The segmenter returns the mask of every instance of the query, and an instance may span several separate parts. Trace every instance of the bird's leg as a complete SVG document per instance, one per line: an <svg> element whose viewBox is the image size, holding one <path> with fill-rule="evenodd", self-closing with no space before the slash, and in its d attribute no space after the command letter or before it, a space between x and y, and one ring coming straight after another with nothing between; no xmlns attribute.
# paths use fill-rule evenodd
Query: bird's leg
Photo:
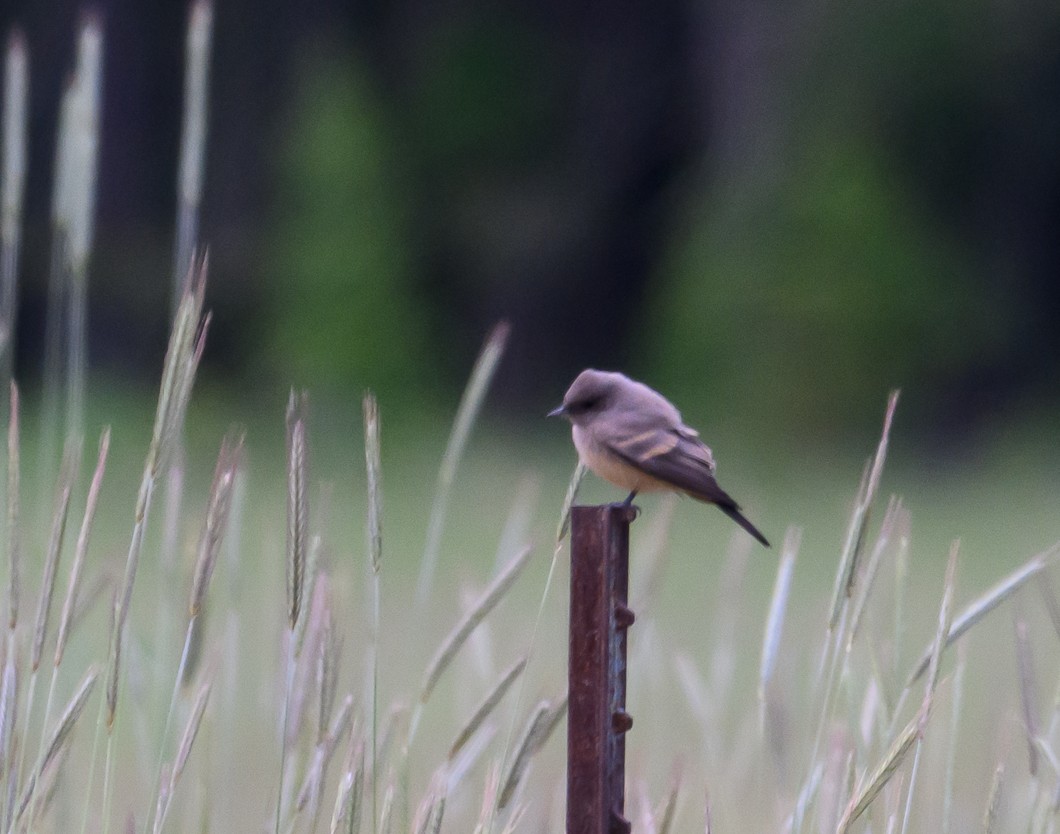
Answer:
<svg viewBox="0 0 1060 834"><path fill-rule="evenodd" d="M634 520L640 514L640 508L632 503L638 492L634 489L627 497L624 501L615 503L611 506L625 510L632 510Z"/></svg>

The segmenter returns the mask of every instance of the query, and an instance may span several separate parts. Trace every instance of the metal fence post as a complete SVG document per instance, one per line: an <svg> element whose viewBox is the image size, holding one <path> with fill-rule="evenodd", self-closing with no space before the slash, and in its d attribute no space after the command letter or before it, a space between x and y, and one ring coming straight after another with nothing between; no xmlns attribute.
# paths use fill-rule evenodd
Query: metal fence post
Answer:
<svg viewBox="0 0 1060 834"><path fill-rule="evenodd" d="M635 508L621 505L573 506L571 517L571 574L570 587L567 834L628 834L632 828L624 816L625 733L632 727L632 719L625 710L627 632L635 617L627 606L629 525L636 515Z"/></svg>

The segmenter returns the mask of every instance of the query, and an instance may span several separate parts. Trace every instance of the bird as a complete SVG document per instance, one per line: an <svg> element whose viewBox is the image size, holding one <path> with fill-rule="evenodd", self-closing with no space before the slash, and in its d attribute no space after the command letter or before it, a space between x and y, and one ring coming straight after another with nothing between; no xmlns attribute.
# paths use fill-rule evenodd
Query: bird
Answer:
<svg viewBox="0 0 1060 834"><path fill-rule="evenodd" d="M562 404L546 416L566 418L572 425L573 441L581 461L599 477L630 492L623 504L628 507L639 492L674 491L716 506L764 546L769 547L769 541L742 513L739 505L718 484L715 477L716 466L711 449L702 442L697 431L685 424L678 409L658 391L619 372L585 369L577 376L565 394Z"/></svg>

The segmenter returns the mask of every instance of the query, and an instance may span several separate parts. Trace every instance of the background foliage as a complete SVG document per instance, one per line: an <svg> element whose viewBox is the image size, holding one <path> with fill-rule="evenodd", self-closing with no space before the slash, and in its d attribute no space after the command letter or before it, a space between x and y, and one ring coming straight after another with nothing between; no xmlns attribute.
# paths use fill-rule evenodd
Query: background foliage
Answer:
<svg viewBox="0 0 1060 834"><path fill-rule="evenodd" d="M537 414L584 365L625 367L655 382L702 421L731 422L801 438L855 426L877 411L888 385L903 385L916 435L934 440L991 431L1014 410L1054 408L1060 379L1060 303L1055 226L1060 190L1060 17L1055 3L896 3L837 7L677 0L606 7L484 2L349 4L322 2L295 9L233 1L218 5L202 239L212 247L217 326L204 371L278 397L291 381L337 389L370 385L424 407L451 398L480 338L496 318L509 317L515 333L498 388L509 414ZM161 2L142 8L101 6L108 23L98 242L92 266L91 365L143 379L159 351L166 287L150 279L168 260L179 113L183 3ZM27 230L27 262L19 361L24 379L39 372L51 153L59 87L71 61L73 4L6 1L0 20L22 25L32 46L31 162Z"/></svg>

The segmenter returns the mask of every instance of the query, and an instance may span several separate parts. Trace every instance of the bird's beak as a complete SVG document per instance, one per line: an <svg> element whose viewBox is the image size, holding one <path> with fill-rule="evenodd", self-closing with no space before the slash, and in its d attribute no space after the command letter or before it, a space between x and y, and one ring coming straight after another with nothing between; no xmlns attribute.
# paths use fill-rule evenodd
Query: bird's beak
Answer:
<svg viewBox="0 0 1060 834"><path fill-rule="evenodd" d="M560 405L560 406L556 408L549 412L546 416L549 417L561 417L566 416L567 413L564 405Z"/></svg>

